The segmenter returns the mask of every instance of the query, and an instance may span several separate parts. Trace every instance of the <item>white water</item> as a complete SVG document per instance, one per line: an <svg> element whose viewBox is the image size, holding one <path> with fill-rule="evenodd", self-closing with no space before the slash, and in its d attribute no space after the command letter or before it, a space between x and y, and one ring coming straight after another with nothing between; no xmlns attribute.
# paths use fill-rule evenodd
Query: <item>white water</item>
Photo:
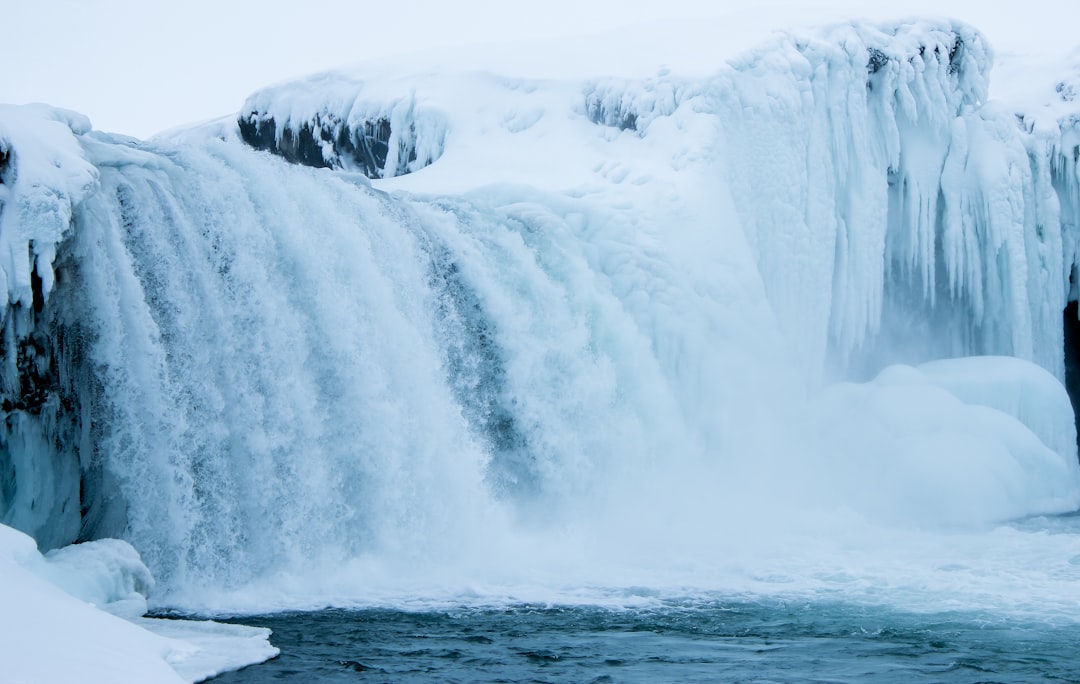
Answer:
<svg viewBox="0 0 1080 684"><path fill-rule="evenodd" d="M290 167L231 143L213 142L178 159L101 169L101 190L85 206L73 256L82 265L78 308L91 310L97 337L92 349L106 389L95 398L93 413L102 417L101 445L128 504L128 535L166 586L235 586L277 569L338 563L361 554L432 561L504 532L514 517L529 527L591 519L645 469L682 472L681 462L704 464L757 437L752 421L762 409L745 398L782 386L770 360L752 358L744 342L708 336L710 326L722 331L725 310L747 304L701 297L658 244L650 249L619 215L527 191L521 201L494 191L504 210L453 200L418 203L393 201L346 177ZM768 328L757 338L775 344ZM622 301L611 290L629 286Z"/></svg>
<svg viewBox="0 0 1080 684"><path fill-rule="evenodd" d="M228 126L144 144L93 134L78 135L82 155L97 168L96 189L75 208L74 229L56 266L68 279L51 300L81 340L84 406L95 456L115 481L112 525L137 548L159 583L153 603L216 611L367 604L428 605L448 602L573 601L626 604L666 597L748 593L883 602L916 610L942 607L1018 612L1056 620L1079 614L1077 532L996 526L1009 518L1074 510L1080 501L1080 471L1062 389L1061 326L1075 227L1062 221L1048 165L1061 162L1046 137L1024 139L1008 113L983 106L989 58L978 35L963 26L959 72L949 66L953 26L921 23L893 31L844 27L814 40L781 39L699 84L664 75L616 99L617 82L574 85L463 76L457 92L506 100L433 99L449 113L446 148L432 166L374 188L353 173L296 167L245 147ZM1006 354L1040 364L986 362L974 373L957 366L889 371L870 384L821 386L825 378L869 378L886 365L974 353ZM582 111L590 97L639 111L639 132L591 124ZM891 55L880 71L867 76L868 47ZM1066 163L1056 178L1070 198L1076 169ZM1028 401L1001 401L1022 386Z"/></svg>

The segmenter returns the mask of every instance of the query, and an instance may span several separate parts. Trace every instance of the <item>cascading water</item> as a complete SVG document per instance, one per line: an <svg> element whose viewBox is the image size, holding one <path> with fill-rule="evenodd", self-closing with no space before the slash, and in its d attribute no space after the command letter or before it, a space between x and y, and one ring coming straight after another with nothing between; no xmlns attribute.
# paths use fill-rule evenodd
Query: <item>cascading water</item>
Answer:
<svg viewBox="0 0 1080 684"><path fill-rule="evenodd" d="M80 289L96 335L91 360L103 382L92 413L101 420L98 450L117 477L127 512L127 535L167 583L231 585L300 559L340 558L385 547L426 547L480 498L485 454L481 440L470 434L448 385L433 321L438 293L431 290L433 259L424 250L415 220L363 184L299 173L229 145L219 145L209 151L151 158L151 169L129 158L102 170L100 191L85 209L73 250L82 265Z"/></svg>
<svg viewBox="0 0 1080 684"><path fill-rule="evenodd" d="M573 212L574 204L536 197L499 210L459 201L409 202L373 191L364 179L294 168L229 142L213 141L203 149L135 150L99 140L85 146L100 172L98 191L81 206L62 263L72 263L61 304L85 341L80 360L96 380L83 391L97 461L117 479L109 520L125 526L91 530L88 535L122 534L133 542L165 587L236 586L268 573L371 554L438 555L437 548L477 536L509 507L528 517L569 515L565 509L601 492L603 481L693 444L703 429L681 419L678 403L703 400L671 385L680 363L705 384L710 341L673 326L658 335L670 358L657 357L650 335L611 291L608 277L643 267L619 264L635 246L616 242L631 234L594 215L575 228L558 211ZM670 262L657 252L629 297L668 297L659 307L710 319L704 299L682 291ZM589 264L590 232L609 239L601 264Z"/></svg>

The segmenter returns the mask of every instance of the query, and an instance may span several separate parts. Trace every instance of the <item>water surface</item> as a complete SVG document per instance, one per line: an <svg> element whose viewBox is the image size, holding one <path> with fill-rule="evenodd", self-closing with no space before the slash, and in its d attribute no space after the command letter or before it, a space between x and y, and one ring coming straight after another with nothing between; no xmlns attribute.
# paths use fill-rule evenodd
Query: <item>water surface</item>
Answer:
<svg viewBox="0 0 1080 684"><path fill-rule="evenodd" d="M1080 626L1036 624L970 613L911 614L878 607L767 601L666 603L649 608L620 609L523 605L501 608L467 608L429 612L412 612L392 609L332 610L247 617L236 621L270 628L281 655L272 661L213 679L214 684L269 682L662 682L1080 682Z"/></svg>

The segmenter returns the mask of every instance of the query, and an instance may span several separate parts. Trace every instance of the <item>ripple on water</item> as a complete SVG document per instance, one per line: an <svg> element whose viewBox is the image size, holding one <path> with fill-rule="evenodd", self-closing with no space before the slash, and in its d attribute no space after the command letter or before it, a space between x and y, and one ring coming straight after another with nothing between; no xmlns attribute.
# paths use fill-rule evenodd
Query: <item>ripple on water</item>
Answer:
<svg viewBox="0 0 1080 684"><path fill-rule="evenodd" d="M1080 657L1073 646L1080 640L1080 625L1051 626L1000 620L972 614L909 614L881 608L836 604L764 602L669 605L647 609L617 610L588 607L515 606L498 609L461 609L439 612L413 612L383 609L339 610L246 617L237 621L272 628L272 642L283 651L276 660L215 678L213 683L390 681L503 682L802 681L865 682L1080 681Z"/></svg>

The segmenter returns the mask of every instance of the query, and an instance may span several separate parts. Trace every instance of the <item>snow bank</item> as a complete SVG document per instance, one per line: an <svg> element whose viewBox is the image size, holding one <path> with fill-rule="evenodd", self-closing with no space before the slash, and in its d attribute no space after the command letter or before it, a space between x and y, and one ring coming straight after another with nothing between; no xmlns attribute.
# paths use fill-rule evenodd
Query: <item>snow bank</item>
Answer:
<svg viewBox="0 0 1080 684"><path fill-rule="evenodd" d="M146 606L145 591L153 584L149 573L130 544L117 540L103 540L60 549L42 557L30 537L0 524L0 633L0 680L21 684L67 682L114 684L140 684L193 682L275 656L278 650L268 644L269 630L202 622L138 619L134 624L111 613L141 615Z"/></svg>

